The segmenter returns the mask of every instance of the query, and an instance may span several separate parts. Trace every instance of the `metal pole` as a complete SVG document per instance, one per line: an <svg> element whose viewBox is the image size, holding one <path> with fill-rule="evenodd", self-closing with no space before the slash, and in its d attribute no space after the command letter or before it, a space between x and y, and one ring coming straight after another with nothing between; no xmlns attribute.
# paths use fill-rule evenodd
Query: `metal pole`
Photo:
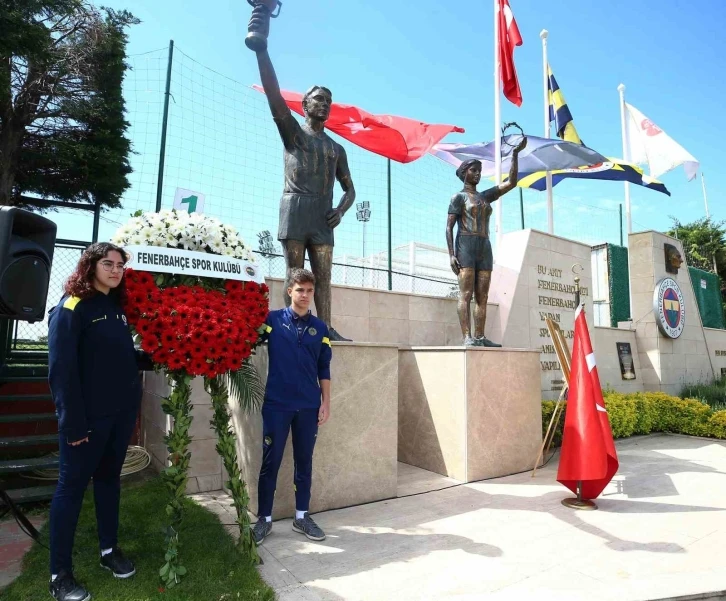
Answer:
<svg viewBox="0 0 726 601"><path fill-rule="evenodd" d="M705 182L705 177L703 172L701 172L702 186L703 196L704 200L706 217L710 220L710 215L708 205L706 189Z"/></svg>
<svg viewBox="0 0 726 601"><path fill-rule="evenodd" d="M519 189L520 203L521 225L521 230L525 229L525 217L524 212L523 195L523 191L521 187Z"/></svg>
<svg viewBox="0 0 726 601"><path fill-rule="evenodd" d="M409 272L411 280L410 283L410 292L413 293L415 292L415 284L416 262L416 244L413 240L409 242Z"/></svg>
<svg viewBox="0 0 726 601"><path fill-rule="evenodd" d="M626 162L630 162L630 149L628 133L626 110L626 106L624 97L625 85L621 83L618 87L620 99L621 121L621 129L623 152L623 157ZM625 181L624 183L625 201L626 229L628 236L632 233L632 214L631 209L630 186L629 182ZM631 322L634 318L632 284L632 280L630 280L629 309ZM632 278L632 267L631 262L632 253L628 252L628 258L629 278Z"/></svg>
<svg viewBox="0 0 726 601"><path fill-rule="evenodd" d="M623 158L626 162L630 162L630 150L628 136L628 131L626 119L626 109L624 97L625 86L621 83L618 87L620 98L621 120L621 128L623 151ZM625 196L625 204L627 231L628 234L632 233L631 202L630 195L630 185L628 181L624 182Z"/></svg>
<svg viewBox="0 0 726 601"><path fill-rule="evenodd" d="M623 208L622 204L623 203L619 204L619 222L620 242L620 246L623 247L624 246L623 239Z"/></svg>
<svg viewBox="0 0 726 601"><path fill-rule="evenodd" d="M580 305L581 301L580 280L579 276L574 277L575 287L575 306L577 309Z"/></svg>
<svg viewBox="0 0 726 601"><path fill-rule="evenodd" d="M494 185L497 186L501 184L502 179L501 168L502 164L501 157L501 84L499 46L499 22L500 18L499 11L500 0L494 0L493 4L494 12L494 82L494 132L495 174ZM495 207L495 246L497 255L501 246L501 241L503 233L503 203L499 202Z"/></svg>
<svg viewBox="0 0 726 601"><path fill-rule="evenodd" d="M94 207L94 213L92 235L92 242L94 243L98 242L98 238L100 219L100 203L96 200Z"/></svg>
<svg viewBox="0 0 726 601"><path fill-rule="evenodd" d="M388 215L388 291L392 290L392 192L391 169L391 159L387 159L387 193Z"/></svg>
<svg viewBox="0 0 726 601"><path fill-rule="evenodd" d="M155 209L157 213L161 210L162 202L162 195L165 155L167 129L172 68L174 41L170 39L169 47L167 73L164 102L160 152L157 187L156 205Z"/></svg>
<svg viewBox="0 0 726 601"><path fill-rule="evenodd" d="M364 259L366 255L366 225L367 225L366 221L363 221L363 232L362 251L362 255Z"/></svg>
<svg viewBox="0 0 726 601"><path fill-rule="evenodd" d="M547 47L547 43L548 31L544 28L539 35L542 41L543 63L543 77L544 99L544 137L548 139L551 137L551 133L549 107L549 71ZM554 216L553 195L552 176L549 170L546 175L547 204L548 234L554 234Z"/></svg>

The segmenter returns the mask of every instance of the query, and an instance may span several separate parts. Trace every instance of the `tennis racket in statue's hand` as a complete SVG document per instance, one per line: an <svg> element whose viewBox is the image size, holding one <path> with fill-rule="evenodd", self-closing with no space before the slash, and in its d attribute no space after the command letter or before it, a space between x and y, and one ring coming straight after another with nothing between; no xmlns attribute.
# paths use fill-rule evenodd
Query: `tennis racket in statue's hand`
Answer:
<svg viewBox="0 0 726 601"><path fill-rule="evenodd" d="M275 18L279 16L282 4L281 0L248 0L248 3L253 6L252 16L248 26L248 35L246 36L245 43L248 48L256 52L267 50L267 40L269 35L270 19Z"/></svg>
<svg viewBox="0 0 726 601"><path fill-rule="evenodd" d="M508 148L506 154L515 153L517 154L525 148L527 144L527 139L521 127L515 122L511 122L505 124L502 128L502 136L501 140L502 148L502 157L505 153L503 149ZM508 134L507 132L513 130L513 132Z"/></svg>

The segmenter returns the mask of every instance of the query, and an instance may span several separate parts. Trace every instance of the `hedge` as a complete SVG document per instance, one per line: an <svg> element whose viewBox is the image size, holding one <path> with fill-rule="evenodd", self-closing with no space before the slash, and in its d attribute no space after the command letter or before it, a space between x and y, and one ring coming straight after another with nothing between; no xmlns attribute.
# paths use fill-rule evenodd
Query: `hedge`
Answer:
<svg viewBox="0 0 726 601"><path fill-rule="evenodd" d="M726 410L713 411L707 404L695 399L684 399L659 392L649 392L626 394L607 391L603 393L614 437L621 438L658 432L664 432L726 439ZM556 402L552 401L542 401L542 415L543 435L546 433ZM560 418L552 446L560 446L564 422L564 415Z"/></svg>

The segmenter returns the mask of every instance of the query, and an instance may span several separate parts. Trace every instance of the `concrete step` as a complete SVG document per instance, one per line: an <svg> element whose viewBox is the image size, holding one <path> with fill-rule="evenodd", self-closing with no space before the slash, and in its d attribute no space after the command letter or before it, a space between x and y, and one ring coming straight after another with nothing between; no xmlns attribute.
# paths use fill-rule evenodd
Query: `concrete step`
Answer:
<svg viewBox="0 0 726 601"><path fill-rule="evenodd" d="M14 414L0 415L0 424L5 423L22 423L48 421L57 421L57 415L54 413L29 413L25 414Z"/></svg>
<svg viewBox="0 0 726 601"><path fill-rule="evenodd" d="M20 394L4 395L0 395L0 403L5 402L18 402L41 401L52 401L52 394L44 394L30 393L28 394Z"/></svg>
<svg viewBox="0 0 726 601"><path fill-rule="evenodd" d="M0 437L0 449L5 449L15 447L33 446L57 444L58 440L58 434L42 434L40 435L28 435L22 436Z"/></svg>
<svg viewBox="0 0 726 601"><path fill-rule="evenodd" d="M51 499L56 489L56 484L50 485L15 489L6 491L10 497L12 501L19 504L42 501Z"/></svg>
<svg viewBox="0 0 726 601"><path fill-rule="evenodd" d="M28 472L36 470L57 468L59 463L58 457L47 457L42 457L27 459L13 459L0 461L0 474Z"/></svg>

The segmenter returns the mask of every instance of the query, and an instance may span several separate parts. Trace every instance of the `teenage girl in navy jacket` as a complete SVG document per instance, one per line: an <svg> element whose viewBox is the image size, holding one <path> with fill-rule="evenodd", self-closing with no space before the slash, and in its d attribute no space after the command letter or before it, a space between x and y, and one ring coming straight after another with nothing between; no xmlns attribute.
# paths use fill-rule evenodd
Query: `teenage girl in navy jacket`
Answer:
<svg viewBox="0 0 726 601"><path fill-rule="evenodd" d="M84 252L74 272L65 284L63 299L49 313L49 381L59 420L59 440L60 460L58 485L51 504L50 519L51 581L48 588L57 601L87 601L91 595L74 580L71 557L75 532L85 490L92 478L100 549L100 565L119 578L127 578L135 574L135 568L116 545L119 519L120 475L135 424L141 398L141 385L132 338L122 306L125 264L128 258L123 249L108 243L95 243Z"/></svg>

